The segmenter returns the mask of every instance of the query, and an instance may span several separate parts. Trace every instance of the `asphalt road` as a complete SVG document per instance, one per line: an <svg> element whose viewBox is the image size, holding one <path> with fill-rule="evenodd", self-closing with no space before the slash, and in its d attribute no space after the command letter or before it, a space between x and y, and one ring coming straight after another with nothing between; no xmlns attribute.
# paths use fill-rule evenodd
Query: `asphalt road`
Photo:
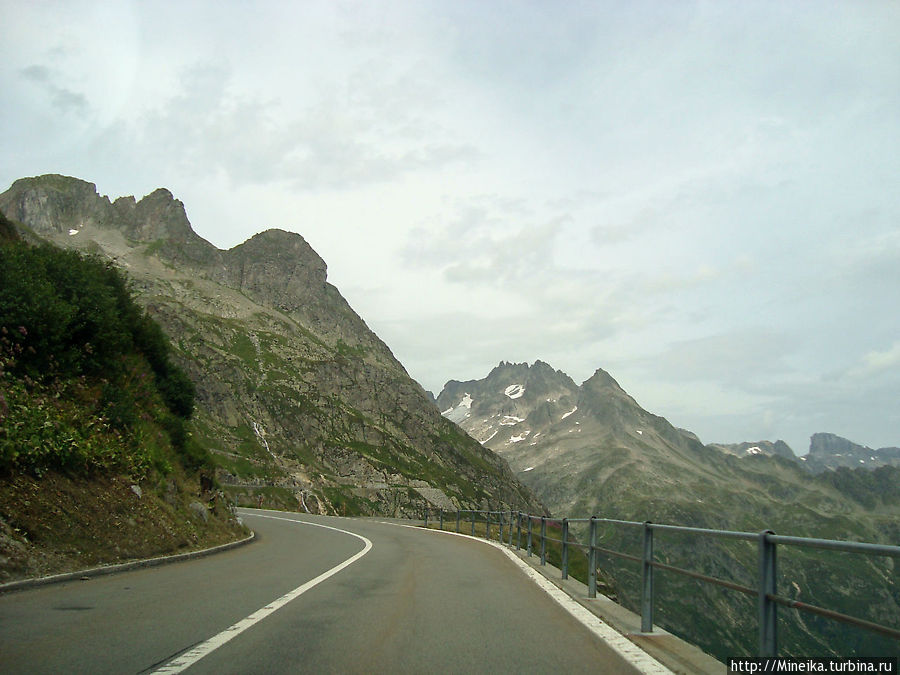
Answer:
<svg viewBox="0 0 900 675"><path fill-rule="evenodd" d="M258 533L251 545L195 560L0 595L0 673L135 673L176 672L195 650L202 655L186 669L191 673L632 673L636 671L544 593L500 551L482 543L448 535L371 521L245 510L245 522ZM359 557L342 569L334 569L355 556Z"/></svg>

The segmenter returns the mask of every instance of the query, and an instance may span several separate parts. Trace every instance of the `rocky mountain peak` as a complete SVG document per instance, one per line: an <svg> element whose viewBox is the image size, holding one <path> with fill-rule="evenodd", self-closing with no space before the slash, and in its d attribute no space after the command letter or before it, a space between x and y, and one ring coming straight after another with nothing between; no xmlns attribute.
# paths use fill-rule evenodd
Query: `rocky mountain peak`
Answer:
<svg viewBox="0 0 900 675"><path fill-rule="evenodd" d="M617 392L625 393L615 379L607 372L599 367L590 378L583 383L583 387L588 390L600 392L608 392L609 389Z"/></svg>
<svg viewBox="0 0 900 675"><path fill-rule="evenodd" d="M131 240L146 242L163 239L181 242L203 241L191 228L182 202L174 198L170 191L161 187L137 202L133 196L119 198L112 204L107 196L100 196L95 184L76 178L54 174L18 179L0 198L0 207L10 218L29 225L39 235L54 237L60 235L67 236L86 227L114 228L120 231Z"/></svg>
<svg viewBox="0 0 900 675"><path fill-rule="evenodd" d="M846 454L870 451L869 449L832 433L818 432L811 436L810 441L809 454L815 456L838 454L847 453Z"/></svg>
<svg viewBox="0 0 900 675"><path fill-rule="evenodd" d="M299 234L275 229L270 229L256 235L225 253L225 260L235 281L235 286L252 297L260 299L285 311L291 312L297 309L312 296L321 295L326 288L327 267L324 261Z"/></svg>
<svg viewBox="0 0 900 675"><path fill-rule="evenodd" d="M164 188L159 188L135 203L129 217L119 223L131 238L140 241L154 241L160 239L179 241L196 238L186 214L184 204L175 198L170 191ZM116 204L120 204L121 200L116 200Z"/></svg>
<svg viewBox="0 0 900 675"><path fill-rule="evenodd" d="M97 224L103 221L105 211L110 205L108 199L101 198L97 193L95 184L75 178L53 174L16 180L0 201L0 209L13 220L29 224L32 229L39 233L51 234L64 233L73 228L77 229L87 224Z"/></svg>

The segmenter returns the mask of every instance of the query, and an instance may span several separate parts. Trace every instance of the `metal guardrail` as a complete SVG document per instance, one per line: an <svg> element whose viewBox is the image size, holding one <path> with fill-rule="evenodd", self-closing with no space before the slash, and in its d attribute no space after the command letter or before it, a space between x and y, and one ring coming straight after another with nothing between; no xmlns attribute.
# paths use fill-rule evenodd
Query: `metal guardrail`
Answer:
<svg viewBox="0 0 900 675"><path fill-rule="evenodd" d="M485 524L485 538L491 539L491 525L496 525L499 541L512 547L515 532L515 548L520 551L524 545L528 556L532 556L535 536L539 538L540 565L547 565L547 542L558 542L561 548L561 579L567 579L569 574L569 549L573 547L588 552L588 598L595 598L597 591L598 554L604 554L639 563L641 567L641 633L652 633L654 622L654 569L660 569L748 595L757 597L759 632L758 656L778 656L777 606L783 606L848 624L900 641L900 629L785 597L776 593L777 545L824 549L874 556L900 557L900 546L777 535L770 529L757 533L710 529L593 517L555 519L516 511L461 510L447 513L455 514L455 531L460 533L463 522L472 536L476 536L476 521ZM740 540L757 543L758 576L755 588L660 562L654 558L654 531L663 531L709 537ZM610 524L641 530L642 556L637 556L597 546L597 528L599 524ZM572 523L587 523L589 544L582 544L570 540L569 530ZM547 537L548 523L561 528L560 538ZM444 529L446 512L438 510L439 528ZM429 511L428 507L424 511L424 524L428 527ZM534 532L537 522L540 526L538 534Z"/></svg>

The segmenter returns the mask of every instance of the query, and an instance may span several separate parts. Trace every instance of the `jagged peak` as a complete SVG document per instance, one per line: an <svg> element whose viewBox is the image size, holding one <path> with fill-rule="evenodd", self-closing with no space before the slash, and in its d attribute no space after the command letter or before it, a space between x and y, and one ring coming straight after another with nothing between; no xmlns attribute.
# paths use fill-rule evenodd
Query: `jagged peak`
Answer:
<svg viewBox="0 0 900 675"><path fill-rule="evenodd" d="M620 391L624 391L617 381L607 372L601 368L598 368L590 378L583 383L584 388L597 390L607 388L612 388Z"/></svg>
<svg viewBox="0 0 900 675"><path fill-rule="evenodd" d="M327 264L299 233L272 228L258 233L249 239L227 251L227 257L245 264L250 261L258 265L274 266L288 271L301 267L307 269L310 280L315 279L317 283L324 283L327 276Z"/></svg>

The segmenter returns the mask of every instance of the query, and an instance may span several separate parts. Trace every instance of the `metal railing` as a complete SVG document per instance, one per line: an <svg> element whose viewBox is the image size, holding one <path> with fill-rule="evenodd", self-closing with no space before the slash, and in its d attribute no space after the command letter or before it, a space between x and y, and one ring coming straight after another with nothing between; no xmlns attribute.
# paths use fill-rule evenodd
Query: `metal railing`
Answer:
<svg viewBox="0 0 900 675"><path fill-rule="evenodd" d="M778 605L858 627L900 641L900 629L785 597L776 593L777 545L830 550L873 556L900 558L900 546L777 535L769 529L758 533L722 530L593 517L556 519L515 511L461 510L447 512L454 515L456 533L464 525L469 534L476 537L476 522L484 525L484 538L491 539L492 524L496 526L497 540L520 551L524 547L529 558L534 554L534 539L538 538L540 565L547 565L547 542L559 543L561 579L569 577L570 548L574 547L587 553L588 561L587 593L589 598L595 598L597 593L598 553L639 563L641 570L640 616L642 633L652 633L654 624L654 570L659 569L757 598L758 624L758 656L778 656L777 627ZM753 587L660 562L654 558L654 535L656 531L752 542L757 543L757 585ZM599 546L597 542L597 529L600 524L609 524L640 530L642 554L638 556ZM570 539L570 526L574 523L585 523L588 528L588 545ZM548 525L561 528L560 538L547 536ZM445 511L438 510L439 528L445 530ZM429 512L428 507L424 511L424 523L428 528Z"/></svg>

